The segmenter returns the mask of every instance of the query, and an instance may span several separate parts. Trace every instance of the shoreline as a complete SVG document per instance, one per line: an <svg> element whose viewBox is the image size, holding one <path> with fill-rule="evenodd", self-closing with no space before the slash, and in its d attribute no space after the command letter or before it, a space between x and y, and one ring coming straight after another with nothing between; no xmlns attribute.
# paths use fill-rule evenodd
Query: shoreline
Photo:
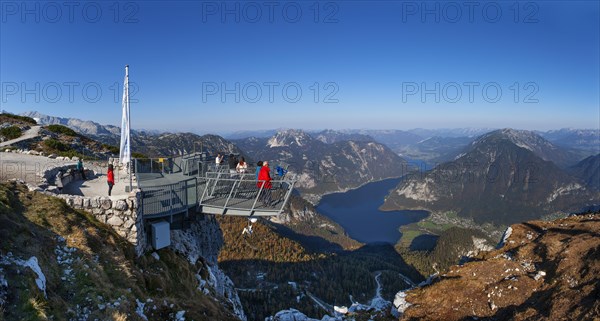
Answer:
<svg viewBox="0 0 600 321"><path fill-rule="evenodd" d="M309 202L316 208L319 204L322 198L325 196L338 193L344 193L358 189L372 183L376 183L392 179L400 179L406 175L401 176L396 176L384 178L362 183L355 187L349 187L341 190L335 191L326 192L321 194L316 194L306 193L306 194L300 191L299 192L302 197ZM385 202L385 196L384 199Z"/></svg>

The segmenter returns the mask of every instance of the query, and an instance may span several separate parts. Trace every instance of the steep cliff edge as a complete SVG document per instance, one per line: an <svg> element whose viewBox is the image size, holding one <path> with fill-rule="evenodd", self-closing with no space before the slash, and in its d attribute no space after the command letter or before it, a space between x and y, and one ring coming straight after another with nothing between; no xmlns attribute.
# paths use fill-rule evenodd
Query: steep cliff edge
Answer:
<svg viewBox="0 0 600 321"><path fill-rule="evenodd" d="M510 227L505 234L500 249L482 253L470 262L460 266L454 266L431 285L405 292L405 300L410 306L405 310L401 320L469 320L473 319L514 320L600 320L600 235L600 213L573 216L550 222L534 221L517 224Z"/></svg>
<svg viewBox="0 0 600 321"><path fill-rule="evenodd" d="M0 320L234 320L244 319L231 282L216 266L216 256L222 243L218 226L214 220L198 221L195 229L187 233L207 233L201 237L212 238L206 246L193 248L194 243L180 241L187 236L177 232L179 238L175 249L167 248L137 258L132 245L106 225L99 222L86 212L72 209L62 200L36 192L29 192L25 185L13 183L0 183ZM175 251L197 255L194 260L187 259ZM196 244L205 243L198 239Z"/></svg>

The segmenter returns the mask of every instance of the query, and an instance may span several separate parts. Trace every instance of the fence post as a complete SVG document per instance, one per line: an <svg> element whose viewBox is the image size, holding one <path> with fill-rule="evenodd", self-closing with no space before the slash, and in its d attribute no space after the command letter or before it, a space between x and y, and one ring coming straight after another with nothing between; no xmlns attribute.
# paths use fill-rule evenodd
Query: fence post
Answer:
<svg viewBox="0 0 600 321"><path fill-rule="evenodd" d="M188 187L188 180L186 180L184 185L185 187L185 202L186 218L188 217L189 203L189 197L188 192L189 194Z"/></svg>
<svg viewBox="0 0 600 321"><path fill-rule="evenodd" d="M140 189L140 202L139 207L140 207L139 209L143 218L144 215L144 191L141 191Z"/></svg>
<svg viewBox="0 0 600 321"><path fill-rule="evenodd" d="M234 191L236 187L237 180L234 180L232 186L232 187L227 199L226 200L223 207L223 212L222 214L224 215L226 211L226 209Z"/></svg>
<svg viewBox="0 0 600 321"><path fill-rule="evenodd" d="M260 188L259 189L256 197L253 203L251 210L250 211L252 216L257 202L260 196L262 191L265 184L261 184ZM262 181L257 181L260 182ZM264 182L263 180L262 182Z"/></svg>
<svg viewBox="0 0 600 321"><path fill-rule="evenodd" d="M281 206L278 212L278 217L283 211L283 209L285 205L289 199L291 195L292 191L296 181L296 177L294 176L288 185L288 189L286 193Z"/></svg>
<svg viewBox="0 0 600 321"><path fill-rule="evenodd" d="M170 195L169 199L170 209L169 211L172 215L173 211L173 192L174 194L173 188L173 184L171 184L170 187L170 192L169 197Z"/></svg>

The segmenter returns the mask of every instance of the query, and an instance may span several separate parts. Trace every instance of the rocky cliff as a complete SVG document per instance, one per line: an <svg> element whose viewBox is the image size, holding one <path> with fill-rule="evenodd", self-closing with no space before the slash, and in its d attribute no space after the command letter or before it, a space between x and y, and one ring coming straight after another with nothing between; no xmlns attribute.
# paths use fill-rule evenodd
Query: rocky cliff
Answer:
<svg viewBox="0 0 600 321"><path fill-rule="evenodd" d="M498 320L599 320L600 314L600 213L578 215L550 222L534 221L513 225L506 232L499 249L482 253L466 264L451 267L448 272L440 276L430 285L399 294L397 305L401 305L405 309L401 320L473 320L477 319Z"/></svg>

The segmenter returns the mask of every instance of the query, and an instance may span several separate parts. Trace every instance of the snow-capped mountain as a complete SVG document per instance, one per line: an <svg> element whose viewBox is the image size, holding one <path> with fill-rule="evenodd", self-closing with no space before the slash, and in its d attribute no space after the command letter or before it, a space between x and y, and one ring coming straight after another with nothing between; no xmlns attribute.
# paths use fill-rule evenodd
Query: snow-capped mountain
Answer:
<svg viewBox="0 0 600 321"><path fill-rule="evenodd" d="M267 146L271 148L278 147L290 147L294 145L298 147L302 147L307 145L311 143L314 139L307 133L301 130L293 129L286 129L278 132L267 140Z"/></svg>
<svg viewBox="0 0 600 321"><path fill-rule="evenodd" d="M353 188L374 180L400 176L407 172L407 163L384 145L371 141L341 141L331 144L327 144L315 138L301 130L283 130L268 138L259 138L253 137L234 141L237 145L255 160L268 160L274 165L278 164L289 165L289 169L299 175L300 179L296 186L308 194L319 194Z"/></svg>

